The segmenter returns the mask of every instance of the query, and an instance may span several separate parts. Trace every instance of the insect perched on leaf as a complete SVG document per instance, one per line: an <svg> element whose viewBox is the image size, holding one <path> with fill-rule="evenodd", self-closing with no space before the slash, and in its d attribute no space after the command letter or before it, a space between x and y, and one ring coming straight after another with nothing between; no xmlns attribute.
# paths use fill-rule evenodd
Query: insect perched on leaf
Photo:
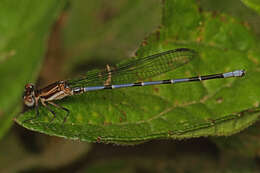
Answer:
<svg viewBox="0 0 260 173"><path fill-rule="evenodd" d="M39 104L41 104L47 108L53 115L52 122L56 116L55 112L48 106L51 105L64 110L66 113L63 123L64 123L69 115L70 111L66 108L54 103L55 100L63 99L64 97L71 96L97 90L112 89L131 87L166 84L174 84L178 83L198 81L221 78L237 77L241 77L245 74L245 70L238 70L230 72L210 75L178 79L173 79L154 81L143 81L146 79L175 69L184 65L189 62L197 56L197 53L193 50L186 48L180 48L156 54L142 58L137 59L121 65L117 68L112 68L109 66L104 70L100 72L95 72L85 77L77 79L55 82L39 90L32 84L26 84L23 98L24 100L24 104L28 107L34 107L36 110L36 117L39 116ZM32 120L32 118L24 121Z"/></svg>

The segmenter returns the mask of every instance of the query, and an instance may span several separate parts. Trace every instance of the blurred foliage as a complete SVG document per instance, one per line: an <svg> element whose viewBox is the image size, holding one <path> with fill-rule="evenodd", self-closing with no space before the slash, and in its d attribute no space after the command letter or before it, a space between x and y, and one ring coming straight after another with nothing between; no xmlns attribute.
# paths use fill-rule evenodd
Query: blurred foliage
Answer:
<svg viewBox="0 0 260 173"><path fill-rule="evenodd" d="M4 0L0 2L0 34L1 32L0 40L0 73L1 77L0 96L0 137L2 137L12 123L12 119L21 109L21 98L25 83L31 82L35 79L40 68L45 50L45 44L51 25L54 21L62 8L64 7L65 1L51 1L53 0L39 1L26 0L24 1L12 1Z"/></svg>
<svg viewBox="0 0 260 173"><path fill-rule="evenodd" d="M258 0L242 0L243 3L248 6L248 7L253 9L259 13L260 13L260 5Z"/></svg>
<svg viewBox="0 0 260 173"><path fill-rule="evenodd" d="M144 172L155 173L163 172L170 173L184 173L191 172L198 173L196 172L203 173L213 172L218 173L258 173L258 168L257 164L249 160L232 157L230 158L223 158L218 161L215 160L208 155L201 154L198 159L198 156L190 154L185 154L176 158L164 158L160 159L145 157L129 158L125 160L119 158L111 159L105 162L102 160L90 166L81 172L96 172L100 173L104 172L111 173L119 173L123 172L128 173ZM219 166L221 164L224 166Z"/></svg>
<svg viewBox="0 0 260 173"><path fill-rule="evenodd" d="M75 142L59 138L45 136L16 127L6 134L7 130L11 124L11 120L21 109L21 97L24 84L35 80L41 66L46 69L41 72L37 83L44 87L44 80L49 81L63 77L72 77L97 67L103 67L107 64L114 64L123 58L132 57L140 42L160 24L161 12L161 2L156 0L134 1L129 0L108 2L104 0L89 2L82 0L71 1L61 15L57 23L61 23L60 32L54 33L54 37L58 35L61 40L49 45L49 50L54 51L54 56L42 64L42 59L51 24L64 6L65 1L40 1L0 1L0 15L1 19L0 32L0 63L1 88L0 93L0 136L7 135L0 143L0 172L131 172L246 172L259 172L259 147L258 122L242 132L228 137L212 137L205 139L193 139L178 141L154 141L139 145L128 147L94 144L91 148L84 142ZM258 109L253 108L258 106L259 90L258 74L259 50L259 17L254 11L258 12L259 2L251 0L235 1L216 1L200 0L195 4L191 3L185 11L187 1L179 2L184 7L164 9L162 21L164 25L145 39L138 50L137 57L142 57L154 53L177 47L187 46L200 51L201 58L184 68L155 79L200 75L232 70L241 67L247 70L246 78L204 82L204 84L193 84L170 87L163 86L136 91L132 89L101 93L95 93L65 100L61 104L69 108L79 107L73 117L79 117L79 113L87 116L82 117L97 124L104 121L90 115L88 111L94 106L96 110L108 109L104 107L99 108L97 104L109 103L109 99L114 98L109 104L128 98L132 102L136 102L135 107L142 103L146 104L148 97L140 97L141 93L147 95L153 95L161 97L165 102L157 101L158 105L167 107L170 99L170 105L179 105L191 100L212 94L212 99L202 103L214 110L210 115L224 116L223 121L214 121L214 116L204 120L187 117L193 122L209 121L208 126L203 126L201 130L195 126L183 137L215 135L227 135L237 132L250 125L258 118ZM55 62L64 69L51 74L53 68L58 69L51 63ZM110 122L119 124L117 115L113 120L112 113L108 117ZM191 112L202 114L203 107L193 108ZM32 110L19 118L23 119L36 114ZM56 46L62 46L62 54L55 55ZM51 116L41 116L38 120L48 122ZM55 123L60 123L64 117L58 117ZM200 25L196 25L195 19L201 21ZM118 128L113 134L119 133L122 129ZM176 2L167 0L163 3L176 3ZM147 104L151 111L156 108ZM47 114L45 109L41 107L41 112ZM124 143L131 144L128 137ZM50 133L57 135L56 129ZM136 120L137 111L132 121ZM159 138L153 135L150 139ZM80 108L88 108L85 112ZM75 121L72 117L68 122ZM159 93L154 93L159 87ZM91 140L96 141L95 135ZM135 130L139 131L134 127L130 129ZM117 143L113 135L113 141ZM173 92L172 96L168 95Z"/></svg>
<svg viewBox="0 0 260 173"><path fill-rule="evenodd" d="M67 24L64 29L63 33L64 37L64 52L67 57L74 57L72 58L67 58L65 73L74 73L85 72L90 69L96 67L103 67L107 64L114 64L120 60L120 59L132 56L140 43L140 41L160 24L161 14L160 2L158 0L142 1L137 0L127 1L113 1L99 0L98 2L94 1L84 1L76 0L71 6L70 13Z"/></svg>
<svg viewBox="0 0 260 173"><path fill-rule="evenodd" d="M17 172L26 169L36 168L40 167L44 168L45 167L49 169L54 169L58 167L64 166L70 163L79 158L88 152L91 147L79 141L71 141L67 140L57 139L46 140L46 138L38 138L37 144L29 144L29 149L23 148L21 146L21 142L16 134L11 132L7 139L1 143L0 147L6 150L1 150L0 163L1 161L0 168L0 172ZM32 140L25 136L23 137L29 141ZM9 164L12 163L12 166Z"/></svg>

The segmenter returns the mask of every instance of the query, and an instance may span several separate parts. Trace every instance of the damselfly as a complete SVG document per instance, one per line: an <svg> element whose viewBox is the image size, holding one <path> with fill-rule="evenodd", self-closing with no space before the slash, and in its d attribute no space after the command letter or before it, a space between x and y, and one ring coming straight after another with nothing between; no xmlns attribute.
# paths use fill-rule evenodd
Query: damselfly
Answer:
<svg viewBox="0 0 260 173"><path fill-rule="evenodd" d="M66 108L55 103L53 101L62 99L65 97L92 91L108 89L113 89L131 87L166 84L174 84L178 83L198 81L221 78L237 77L241 77L245 74L244 70L240 70L224 73L201 76L187 78L152 81L143 81L146 79L175 69L182 66L197 57L197 53L193 50L185 48L178 48L180 49L171 50L142 58L132 59L128 62L123 63L118 65L118 67L113 68L109 66L103 71L93 71L88 76L72 80L58 81L38 90L35 88L33 84L29 84L25 85L25 90L23 98L24 100L24 104L29 107L34 107L36 110L36 118L39 114L39 103L46 107L53 115L52 122L56 116L55 112L48 106L50 104L67 112L63 122L64 123L69 115L70 111Z"/></svg>

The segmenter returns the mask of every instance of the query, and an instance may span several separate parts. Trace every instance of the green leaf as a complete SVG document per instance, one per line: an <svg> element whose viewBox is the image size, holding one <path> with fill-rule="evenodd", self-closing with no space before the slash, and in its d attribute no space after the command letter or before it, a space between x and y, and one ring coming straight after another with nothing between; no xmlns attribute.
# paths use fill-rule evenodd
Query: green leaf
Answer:
<svg viewBox="0 0 260 173"><path fill-rule="evenodd" d="M256 37L259 37L260 32L259 28L259 24L260 16L255 13L252 9L247 7L242 1L232 0L227 1L225 0L220 0L216 1L212 0L200 0L199 4L201 9L204 10L220 13L225 13L238 18L245 24L249 26L250 26L250 30L252 30L256 35Z"/></svg>
<svg viewBox="0 0 260 173"><path fill-rule="evenodd" d="M58 116L51 124L52 115L45 107L40 108L40 116L33 120L24 122L28 118L35 116L35 111L31 110L25 113L17 119L18 123L29 129L52 135L92 142L102 142L122 144L133 144L153 139L166 138L183 139L204 136L224 136L239 132L253 123L258 119L260 90L256 89L260 86L258 64L260 52L255 45L260 45L254 38L253 34L238 20L224 14L214 14L200 11L193 0L165 0L163 6L162 26L145 40L137 53L137 57L140 58L158 52L181 47L193 48L199 52L200 57L183 67L155 78L153 80L186 77L216 73L226 72L238 69L246 69L246 76L242 78L235 78L175 85L131 88L93 92L64 99L57 103L69 109L71 113L65 124L62 123L66 112L52 107Z"/></svg>
<svg viewBox="0 0 260 173"><path fill-rule="evenodd" d="M0 40L0 74L1 78L0 95L0 137L3 136L12 124L12 119L21 109L21 97L26 83L36 80L35 79L41 63L45 48L45 42L51 25L56 18L58 13L64 5L64 1L54 1L50 0L42 1L27 0L21 1L17 0L13 1L5 0L0 1L0 18L1 22L0 27L0 31L1 35Z"/></svg>
<svg viewBox="0 0 260 173"><path fill-rule="evenodd" d="M258 0L241 0L244 4L250 8L254 9L254 10L260 14L260 1Z"/></svg>

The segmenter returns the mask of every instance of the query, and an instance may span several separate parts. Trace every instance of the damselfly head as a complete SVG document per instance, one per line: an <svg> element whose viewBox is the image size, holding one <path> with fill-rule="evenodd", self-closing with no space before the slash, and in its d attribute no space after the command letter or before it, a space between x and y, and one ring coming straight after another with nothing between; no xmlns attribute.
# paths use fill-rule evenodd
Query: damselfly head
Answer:
<svg viewBox="0 0 260 173"><path fill-rule="evenodd" d="M35 102L35 88L33 84L26 84L25 87L24 96L23 94L24 104L29 107L30 107L34 106Z"/></svg>

